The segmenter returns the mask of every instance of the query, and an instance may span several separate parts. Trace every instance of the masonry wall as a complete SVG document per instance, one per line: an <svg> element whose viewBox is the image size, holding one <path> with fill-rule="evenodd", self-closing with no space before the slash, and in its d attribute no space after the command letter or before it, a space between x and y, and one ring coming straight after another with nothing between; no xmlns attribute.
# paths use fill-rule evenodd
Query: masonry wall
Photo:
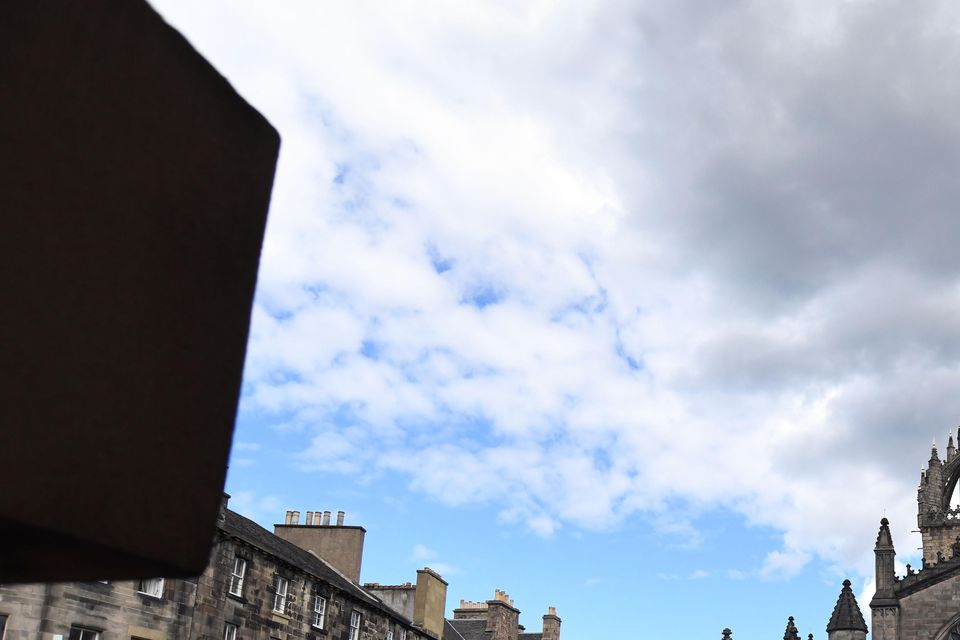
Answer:
<svg viewBox="0 0 960 640"><path fill-rule="evenodd" d="M872 609L872 620L871 627L873 640L899 640L899 609L895 607L884 607Z"/></svg>
<svg viewBox="0 0 960 640"><path fill-rule="evenodd" d="M356 611L361 615L360 640L384 640L390 630L398 640L401 628L406 629L406 640L423 640L424 636L409 626L403 625L384 613L302 570L247 544L240 540L221 535L215 544L208 567L199 580L197 602L191 637L197 640L219 640L223 638L226 622L238 626L238 640L269 640L276 637L285 640L349 640L351 612ZM239 554L247 563L242 592L239 597L229 593L229 582L235 559ZM275 593L274 578L277 573L288 580L288 602L284 614L273 611ZM313 602L317 593L327 599L326 614L322 629L313 626Z"/></svg>
<svg viewBox="0 0 960 640"><path fill-rule="evenodd" d="M414 586L375 585L365 584L363 588L373 593L378 597L389 607L407 618L412 620L414 616L415 593L416 589Z"/></svg>
<svg viewBox="0 0 960 640"><path fill-rule="evenodd" d="M955 617L960 609L960 576L956 576L930 586L918 592L900 599L901 608L900 612L899 639L908 640L934 640L943 627ZM874 640L887 640L880 637L874 633Z"/></svg>
<svg viewBox="0 0 960 640"><path fill-rule="evenodd" d="M404 629L407 640L429 640L422 631L382 607L336 587L300 568L290 564L219 530L206 571L197 580L166 580L161 599L138 593L133 582L0 585L0 614L8 616L4 640L59 640L67 640L72 624L99 631L103 640L222 640L226 623L237 624L239 640L349 640L351 612L357 611L361 615L360 640L384 640L390 631L399 640ZM229 594L230 577L238 554L248 562L240 597ZM282 614L273 611L276 573L288 579L288 605ZM313 626L313 598L318 593L328 599L323 629Z"/></svg>
<svg viewBox="0 0 960 640"><path fill-rule="evenodd" d="M953 545L960 534L960 527L948 526L941 527L926 527L922 529L922 538L923 554L929 566L937 563L937 552L940 552L945 559L950 559L953 555Z"/></svg>
<svg viewBox="0 0 960 640"><path fill-rule="evenodd" d="M149 640L170 640L188 637L196 583L184 580L168 580L164 582L163 597L157 598L137 592L135 583L127 581L106 583L97 582L26 585L0 585L0 613L8 616L5 640L54 640L59 636L66 640L73 625L100 631L102 640L129 640L133 637Z"/></svg>
<svg viewBox="0 0 960 640"><path fill-rule="evenodd" d="M519 629L519 610L499 600L494 599L487 602L488 608L486 620L486 630L492 632L490 640L512 640L518 637Z"/></svg>
<svg viewBox="0 0 960 640"><path fill-rule="evenodd" d="M364 527L337 525L328 526L284 525L277 524L274 529L274 534L304 549L310 550L336 568L354 582L358 584L360 579L365 531Z"/></svg>

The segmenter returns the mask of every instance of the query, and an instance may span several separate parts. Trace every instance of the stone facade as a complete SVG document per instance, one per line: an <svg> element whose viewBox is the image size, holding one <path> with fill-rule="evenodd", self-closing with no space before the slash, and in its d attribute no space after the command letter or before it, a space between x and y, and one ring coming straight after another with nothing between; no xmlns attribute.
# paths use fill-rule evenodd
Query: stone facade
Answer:
<svg viewBox="0 0 960 640"><path fill-rule="evenodd" d="M6 616L5 640L64 640L69 638L72 627L101 631L102 640L139 638L145 640L189 637L193 605L196 593L196 582L183 580L168 580L156 591L157 580L143 586L139 581L62 583L14 585L0 585L0 615ZM139 588L148 588L159 597L140 592Z"/></svg>
<svg viewBox="0 0 960 640"><path fill-rule="evenodd" d="M203 574L196 579L135 582L0 585L0 618L6 625L4 640L69 640L73 628L88 630L83 640L386 640L438 640L443 626L443 603L437 620L419 624L394 610L316 554L278 537L223 505L209 562ZM429 612L436 617L437 602L429 603Z"/></svg>

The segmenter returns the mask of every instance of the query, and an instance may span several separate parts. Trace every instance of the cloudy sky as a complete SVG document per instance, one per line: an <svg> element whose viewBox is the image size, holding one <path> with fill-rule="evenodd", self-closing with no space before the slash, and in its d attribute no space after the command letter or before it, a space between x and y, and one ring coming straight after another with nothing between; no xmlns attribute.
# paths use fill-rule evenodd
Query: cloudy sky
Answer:
<svg viewBox="0 0 960 640"><path fill-rule="evenodd" d="M852 579L864 610L871 594L872 548L880 516L890 517L901 562L916 562L915 487L933 436L942 444L960 418L960 221L954 210L960 199L960 5L952 2L826 1L637 2L441 1L260 3L159 0L155 6L280 130L283 143L262 259L241 408L228 483L234 508L268 526L287 509L345 509L348 522L368 527L362 580L403 583L428 564L449 580L448 607L504 589L514 596L528 630L537 630L548 605L558 606L565 640L610 636L712 638L729 625L738 637L775 637L792 613L802 633L821 638L844 576Z"/></svg>

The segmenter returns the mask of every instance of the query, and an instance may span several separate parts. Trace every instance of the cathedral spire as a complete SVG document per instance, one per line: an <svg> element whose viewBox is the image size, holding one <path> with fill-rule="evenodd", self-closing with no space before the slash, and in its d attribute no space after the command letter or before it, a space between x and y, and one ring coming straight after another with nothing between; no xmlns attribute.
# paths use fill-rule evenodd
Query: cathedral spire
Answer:
<svg viewBox="0 0 960 640"><path fill-rule="evenodd" d="M829 640L843 636L847 637L851 636L860 640L864 640L867 632L866 624L851 587L851 583L847 578L843 584L838 600L826 629ZM840 634L841 631L859 632L855 634Z"/></svg>

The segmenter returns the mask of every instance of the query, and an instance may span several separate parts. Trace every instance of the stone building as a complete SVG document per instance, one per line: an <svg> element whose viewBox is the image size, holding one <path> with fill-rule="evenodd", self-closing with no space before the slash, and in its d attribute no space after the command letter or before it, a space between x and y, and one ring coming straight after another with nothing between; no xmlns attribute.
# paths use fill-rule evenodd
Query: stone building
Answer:
<svg viewBox="0 0 960 640"><path fill-rule="evenodd" d="M446 583L429 568L418 573L418 582L411 595L411 615L404 615L358 584L365 530L343 525L343 512L331 526L328 512L309 512L305 524L300 524L299 512L288 512L284 523L272 533L227 508L224 499L209 563L203 574L195 579L146 579L138 581L0 585L0 636L5 640L375 640L441 640L443 635Z"/></svg>
<svg viewBox="0 0 960 640"><path fill-rule="evenodd" d="M960 458L951 435L946 446L946 459L941 461L934 442L926 469L922 471L918 491L918 527L921 534L923 555L919 571L906 564L906 576L897 576L894 569L895 548L886 518L882 519L875 547L876 593L871 601L873 637L877 640L957 640L960 636L960 509L951 505L960 474Z"/></svg>
<svg viewBox="0 0 960 640"><path fill-rule="evenodd" d="M918 526L922 539L922 567L918 570L907 564L905 576L897 576L894 562L896 553L887 518L882 518L874 547L876 591L870 603L873 640L960 640L960 507L953 506L955 491L960 480L960 458L952 434L948 439L945 460L940 460L935 441L926 468L922 470L918 490ZM846 579L827 629L828 640L865 640L868 630L849 583ZM800 640L792 616L788 622L784 640ZM722 638L728 639L732 637L729 629L724 629Z"/></svg>
<svg viewBox="0 0 960 640"><path fill-rule="evenodd" d="M542 632L527 632L519 622L520 611L506 592L496 589L493 599L481 602L461 600L459 607L454 610L454 618L446 620L442 640L559 640L561 621L554 607L549 607L547 612L542 618Z"/></svg>

